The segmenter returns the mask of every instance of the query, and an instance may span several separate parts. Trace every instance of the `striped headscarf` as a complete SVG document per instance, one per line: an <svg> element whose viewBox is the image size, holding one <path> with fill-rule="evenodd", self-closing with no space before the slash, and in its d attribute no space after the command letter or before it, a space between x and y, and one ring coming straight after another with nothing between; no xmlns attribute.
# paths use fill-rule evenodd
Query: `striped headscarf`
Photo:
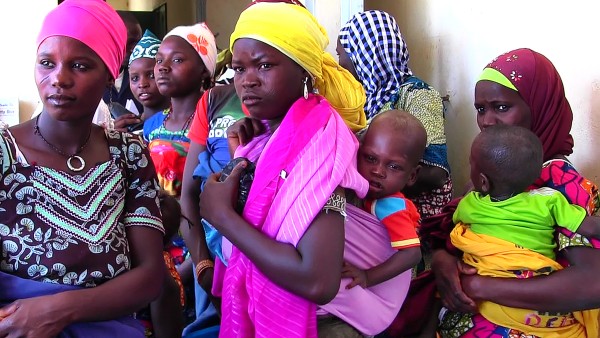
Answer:
<svg viewBox="0 0 600 338"><path fill-rule="evenodd" d="M272 46L301 66L312 76L313 86L336 110L354 132L366 127L366 118L364 112L365 94L363 86L345 69L339 65L331 55L324 51L329 41L325 30L308 10L300 6L283 3L258 3L251 6L242 13L230 38L230 48L233 52L234 41L241 38L251 38Z"/></svg>
<svg viewBox="0 0 600 338"><path fill-rule="evenodd" d="M357 74L366 91L366 102L365 109L368 118L373 118L398 90L398 89L412 73L408 66L409 56L406 44L401 35L400 30L394 18L386 12L376 10L372 10L355 14L341 29L339 37L341 45L348 55L354 66Z"/></svg>
<svg viewBox="0 0 600 338"><path fill-rule="evenodd" d="M543 144L544 160L546 161L558 155L567 156L573 152L574 141L570 132L572 125L573 113L566 97L562 80L559 74L550 60L543 55L530 49L520 48L500 55L487 65L479 80L493 81L518 92L530 109L531 115L531 131L536 134Z"/></svg>

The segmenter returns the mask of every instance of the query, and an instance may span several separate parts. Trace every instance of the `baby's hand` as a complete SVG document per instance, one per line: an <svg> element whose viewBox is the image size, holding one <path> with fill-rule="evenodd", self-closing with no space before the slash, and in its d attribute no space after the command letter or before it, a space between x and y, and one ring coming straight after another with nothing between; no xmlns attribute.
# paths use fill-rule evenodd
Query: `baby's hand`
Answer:
<svg viewBox="0 0 600 338"><path fill-rule="evenodd" d="M351 278L352 280L346 287L346 289L350 289L358 285L364 288L368 287L367 286L367 271L360 269L348 262L344 262L342 270L342 278Z"/></svg>

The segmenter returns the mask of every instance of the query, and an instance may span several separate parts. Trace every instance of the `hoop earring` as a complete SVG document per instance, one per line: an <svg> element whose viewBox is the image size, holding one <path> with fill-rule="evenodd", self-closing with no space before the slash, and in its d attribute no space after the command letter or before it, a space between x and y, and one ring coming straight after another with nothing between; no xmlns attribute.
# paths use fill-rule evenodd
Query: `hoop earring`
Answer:
<svg viewBox="0 0 600 338"><path fill-rule="evenodd" d="M308 77L304 77L306 78L303 81L304 86L303 87L303 95L304 99L308 99L308 88L307 84L308 80Z"/></svg>

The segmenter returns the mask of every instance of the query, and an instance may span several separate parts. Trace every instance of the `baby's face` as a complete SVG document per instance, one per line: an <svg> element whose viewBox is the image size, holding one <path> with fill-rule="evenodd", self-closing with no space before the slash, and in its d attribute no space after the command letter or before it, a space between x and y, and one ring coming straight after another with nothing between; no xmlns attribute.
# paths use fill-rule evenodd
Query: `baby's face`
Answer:
<svg viewBox="0 0 600 338"><path fill-rule="evenodd" d="M369 129L364 137L358 152L358 170L361 175L369 181L369 191L367 195L367 199L378 199L401 191L408 184L412 184L416 178L415 161L410 158L411 151L408 150L412 143L404 133L395 133L390 131L388 127L379 129Z"/></svg>

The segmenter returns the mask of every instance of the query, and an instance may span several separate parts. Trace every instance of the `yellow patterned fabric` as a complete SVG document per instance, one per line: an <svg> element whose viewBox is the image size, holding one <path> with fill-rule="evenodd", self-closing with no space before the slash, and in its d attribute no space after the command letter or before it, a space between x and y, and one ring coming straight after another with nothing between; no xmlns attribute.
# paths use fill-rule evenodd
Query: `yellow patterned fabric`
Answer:
<svg viewBox="0 0 600 338"><path fill-rule="evenodd" d="M248 8L242 13L230 38L230 48L233 52L233 46L235 41L242 38L251 38L267 44L275 48L297 63L313 76L313 87L319 91L338 112L353 131L358 131L366 126L366 117L364 111L364 106L366 98L364 88L348 71L341 67L325 49L329 42L325 29L321 26L310 12L303 7L284 3L259 3Z"/></svg>
<svg viewBox="0 0 600 338"><path fill-rule="evenodd" d="M533 251L519 247L512 243L490 236L475 233L462 223L457 223L450 236L453 245L464 252L463 261L477 269L479 275L495 277L514 278L526 278L548 273L563 268L557 262ZM544 313L533 310L513 308L486 301L478 304L479 311L486 319L495 324L519 330L529 334L546 338L571 337L597 337L599 330L598 322L600 310L592 310L563 313Z"/></svg>

